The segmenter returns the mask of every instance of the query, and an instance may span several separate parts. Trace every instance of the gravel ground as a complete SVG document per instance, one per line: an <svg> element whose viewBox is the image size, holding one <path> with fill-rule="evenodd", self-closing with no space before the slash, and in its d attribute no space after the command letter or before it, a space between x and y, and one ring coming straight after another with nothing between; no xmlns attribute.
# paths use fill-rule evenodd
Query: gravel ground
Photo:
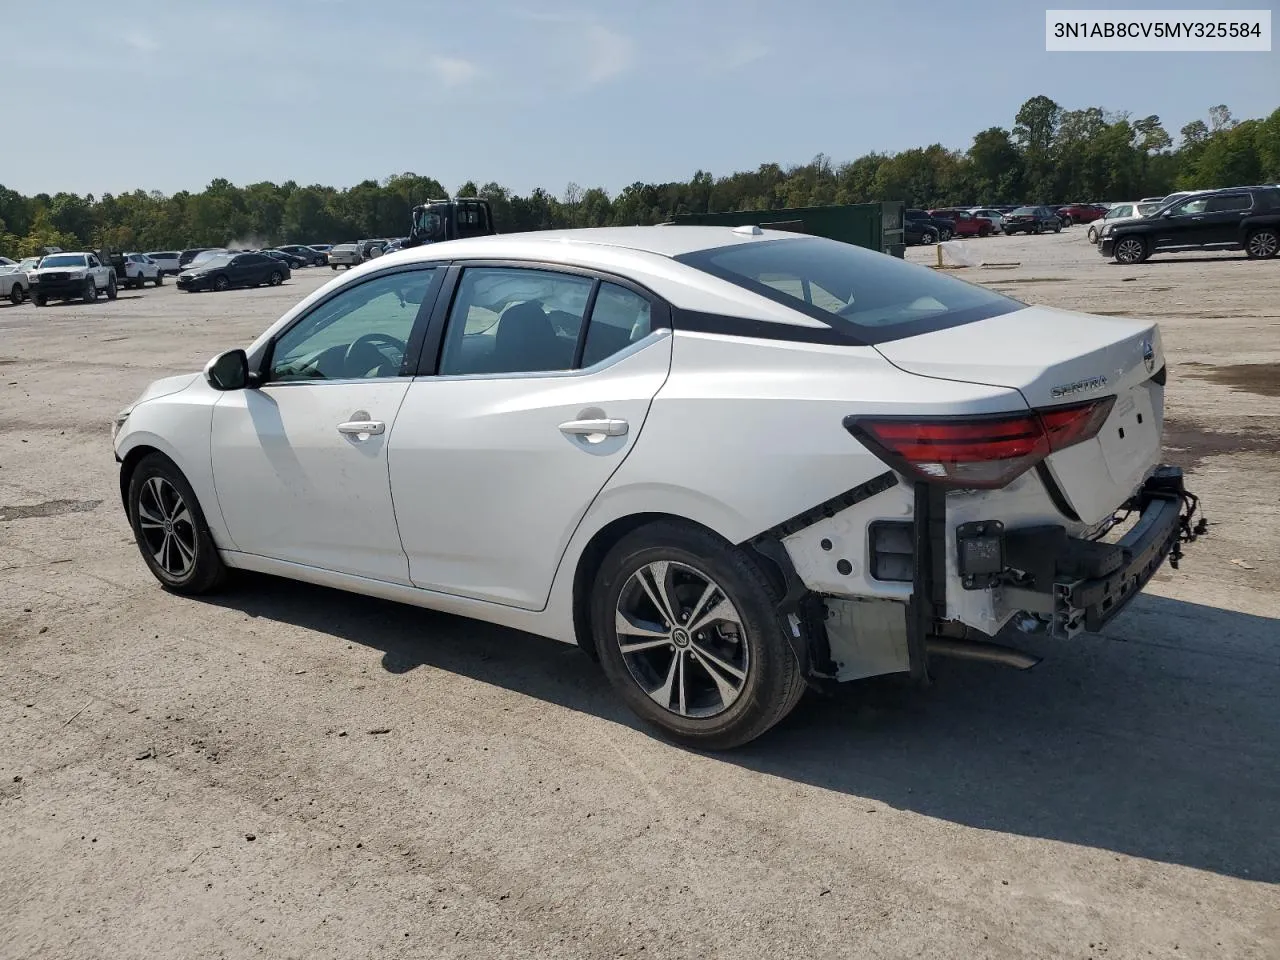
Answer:
<svg viewBox="0 0 1280 960"><path fill-rule="evenodd" d="M578 650L468 621L259 576L208 602L163 593L139 561L120 507L107 421L154 377L194 369L223 347L246 342L331 271L302 270L282 289L182 296L170 285L91 305L0 307L0 954L6 958L203 957L642 957L1273 958L1280 954L1280 652L1280 266L1226 255L1165 257L1132 269L1104 263L1076 227L1060 235L968 241L987 258L1021 265L957 272L1033 303L1160 318L1170 362L1169 456L1188 465L1213 527L1176 572L1166 569L1102 637L1029 645L1047 659L1031 673L939 660L928 692L885 679L848 686L837 698L807 701L773 733L736 753L707 757L669 746L639 729Z"/></svg>

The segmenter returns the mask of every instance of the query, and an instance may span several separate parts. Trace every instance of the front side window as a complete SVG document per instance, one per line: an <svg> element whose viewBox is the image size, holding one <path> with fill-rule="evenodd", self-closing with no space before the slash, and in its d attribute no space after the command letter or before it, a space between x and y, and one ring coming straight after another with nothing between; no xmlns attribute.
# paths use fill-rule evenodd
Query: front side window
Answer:
<svg viewBox="0 0 1280 960"><path fill-rule="evenodd" d="M435 269L427 268L384 275L351 286L319 306L279 337L272 349L269 381L274 382L387 378L400 376L414 323L432 287Z"/></svg>
<svg viewBox="0 0 1280 960"><path fill-rule="evenodd" d="M440 375L455 375L558 371L572 369L576 347L593 281L584 277L534 269L483 267L467 269L462 275L449 317L439 371Z"/></svg>
<svg viewBox="0 0 1280 960"><path fill-rule="evenodd" d="M817 319L861 342L873 343L951 327L1023 309L1023 304L986 289L890 256L824 238L808 237L736 244L678 256L677 261L713 275Z"/></svg>
<svg viewBox="0 0 1280 960"><path fill-rule="evenodd" d="M1170 213L1174 216L1196 215L1204 212L1208 199L1203 197L1182 202L1171 208Z"/></svg>

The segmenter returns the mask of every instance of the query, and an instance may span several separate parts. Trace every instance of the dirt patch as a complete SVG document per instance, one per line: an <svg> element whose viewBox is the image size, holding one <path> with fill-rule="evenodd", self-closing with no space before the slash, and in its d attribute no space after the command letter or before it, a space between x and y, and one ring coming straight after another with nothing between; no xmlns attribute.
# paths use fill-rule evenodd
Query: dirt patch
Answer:
<svg viewBox="0 0 1280 960"><path fill-rule="evenodd" d="M1280 363L1262 363L1221 366L1211 366L1188 363L1203 369L1188 371L1188 375L1230 387L1234 389L1259 395L1275 397L1280 396Z"/></svg>
<svg viewBox="0 0 1280 960"><path fill-rule="evenodd" d="M72 513L92 511L102 504L102 500L51 500L40 503L28 505L0 505L0 522L4 522L16 520L60 516Z"/></svg>
<svg viewBox="0 0 1280 960"><path fill-rule="evenodd" d="M1247 434L1230 433L1210 430L1195 422L1165 419L1163 444L1165 452L1179 454L1172 460L1188 470L1199 466L1209 457L1240 453L1267 452L1280 452L1280 436L1254 432Z"/></svg>

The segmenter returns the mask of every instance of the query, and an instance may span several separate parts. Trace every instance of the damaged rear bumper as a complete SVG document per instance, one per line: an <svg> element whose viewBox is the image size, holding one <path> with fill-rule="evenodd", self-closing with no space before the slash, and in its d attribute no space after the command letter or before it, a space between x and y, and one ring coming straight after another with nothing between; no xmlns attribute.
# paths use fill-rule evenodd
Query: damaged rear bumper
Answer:
<svg viewBox="0 0 1280 960"><path fill-rule="evenodd" d="M997 519L969 522L950 516L947 491L923 481L902 490L894 474L886 474L751 541L783 573L785 597L779 606L796 652L813 682L845 681L878 674L909 672L916 680L927 681L930 654L994 660L1027 667L1035 658L990 642L1001 626L1013 620L1024 632L1044 632L1061 639L1099 630L1123 610L1167 560L1176 567L1184 546L1205 531L1204 519L1195 520L1199 501L1186 490L1181 468L1160 465L1116 514L1137 521L1115 542L1069 535L1067 527L1040 522L1018 527L1014 508L1008 526ZM863 562L880 592L834 589L822 580L822 560L847 575L858 570L841 546L859 532L868 552ZM972 609L988 609L989 630L964 625ZM890 521L873 519L878 509L880 517L896 511L905 518ZM877 556L877 542L891 551Z"/></svg>
<svg viewBox="0 0 1280 960"><path fill-rule="evenodd" d="M1082 631L1096 632L1125 608L1168 558L1175 568L1181 556L1181 546L1204 532L1204 519L1193 522L1198 500L1185 489L1181 468L1161 465L1121 511L1139 514L1136 523L1114 543L1068 537L1062 526L1039 526L1005 531L998 522L965 524L956 529L957 562L964 589L995 589L1003 607L1022 610L1036 619L1028 625L1041 627L1052 636L1066 640Z"/></svg>

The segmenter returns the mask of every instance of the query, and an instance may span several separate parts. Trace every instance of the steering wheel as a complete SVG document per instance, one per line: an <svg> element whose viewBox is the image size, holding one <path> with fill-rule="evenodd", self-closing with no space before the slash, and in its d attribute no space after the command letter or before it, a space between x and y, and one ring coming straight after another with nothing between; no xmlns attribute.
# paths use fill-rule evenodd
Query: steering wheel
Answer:
<svg viewBox="0 0 1280 960"><path fill-rule="evenodd" d="M388 334L379 332L372 332L360 336L350 344L345 352L343 364L344 372L349 376L354 375L358 376L375 367L380 367L390 361L388 355L379 348L379 344L393 348L403 358L407 350L407 343Z"/></svg>

